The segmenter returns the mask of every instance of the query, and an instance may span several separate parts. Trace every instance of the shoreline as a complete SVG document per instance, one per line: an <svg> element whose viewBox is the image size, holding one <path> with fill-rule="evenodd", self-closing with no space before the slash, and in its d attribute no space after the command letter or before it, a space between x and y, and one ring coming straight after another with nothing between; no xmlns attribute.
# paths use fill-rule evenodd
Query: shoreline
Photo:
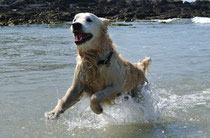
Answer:
<svg viewBox="0 0 210 138"><path fill-rule="evenodd" d="M71 4L66 7L62 7L62 5L57 6L49 5L44 5L41 9L40 5L33 6L29 5L31 8L22 8L27 6L27 4L20 5L11 7L5 6L0 5L0 26L28 25L33 24L59 24L67 22L72 21L74 15L80 12L90 12L95 14L98 16L110 19L116 21L122 21L129 22L137 20L151 20L158 19L181 18L192 18L197 16L200 17L210 17L210 1L198 2L191 2L193 3L178 1L180 2L170 2L148 3L129 3L131 4L120 2L113 2L111 3L107 2L89 3L84 4L84 3Z"/></svg>

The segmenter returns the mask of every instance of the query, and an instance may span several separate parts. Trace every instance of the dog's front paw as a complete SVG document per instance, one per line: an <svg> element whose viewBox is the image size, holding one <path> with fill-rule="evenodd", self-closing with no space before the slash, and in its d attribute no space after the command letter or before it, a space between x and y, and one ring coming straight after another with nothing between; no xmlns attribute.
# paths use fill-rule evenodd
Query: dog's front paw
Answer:
<svg viewBox="0 0 210 138"><path fill-rule="evenodd" d="M59 113L53 110L54 111L46 112L45 111L45 116L47 120L53 120L58 118L59 117Z"/></svg>
<svg viewBox="0 0 210 138"><path fill-rule="evenodd" d="M48 112L45 113L45 116L47 120L52 120L57 119L60 115L62 113L66 110L63 109L63 101L62 100L58 100L58 104L57 105L52 111Z"/></svg>
<svg viewBox="0 0 210 138"><path fill-rule="evenodd" d="M45 115L46 119L49 120L54 120L59 118L60 114L64 112L63 110L53 109L55 110L49 111L51 112L46 112Z"/></svg>

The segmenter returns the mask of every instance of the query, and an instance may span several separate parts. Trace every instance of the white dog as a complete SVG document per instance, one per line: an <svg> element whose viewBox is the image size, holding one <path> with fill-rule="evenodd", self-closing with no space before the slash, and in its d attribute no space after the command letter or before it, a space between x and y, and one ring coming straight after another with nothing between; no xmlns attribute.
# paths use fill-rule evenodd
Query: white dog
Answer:
<svg viewBox="0 0 210 138"><path fill-rule="evenodd" d="M114 99L123 93L129 92L134 98L137 94L137 92L143 85L147 80L145 76L147 70L151 62L151 58L147 58L143 60L139 60L138 64L132 64L120 56L116 50L110 37L107 31L107 27L110 23L109 19L99 18L93 14L89 13L81 13L76 15L71 26L71 30L74 34L78 54L77 59L77 63L74 75L74 78L71 87L67 91L64 97L59 100L57 106L51 111L45 114L48 119L54 119L58 117L58 116L76 103L85 92L90 98L90 107L94 113L99 114L103 112L103 104L107 103L111 103Z"/></svg>

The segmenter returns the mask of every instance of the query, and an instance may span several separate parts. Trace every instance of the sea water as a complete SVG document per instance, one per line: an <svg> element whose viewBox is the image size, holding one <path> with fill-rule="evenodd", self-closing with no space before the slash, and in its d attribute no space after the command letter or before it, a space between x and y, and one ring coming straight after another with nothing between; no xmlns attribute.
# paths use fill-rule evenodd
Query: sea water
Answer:
<svg viewBox="0 0 210 138"><path fill-rule="evenodd" d="M192 19L175 19L148 21L141 21L131 22L132 26L109 26L109 32L122 56L132 62L136 62L146 56L152 57L152 64L150 72L147 76L150 83L144 85L139 103L129 97L127 101L122 96L115 100L116 104L110 107L108 106L104 107L104 113L100 115L93 114L89 106L89 100L85 98L68 110L57 120L46 120L44 116L45 111L49 111L55 107L58 99L62 97L71 84L76 63L76 59L77 53L72 34L68 26L61 26L49 27L45 25L17 26L0 27L0 133L1 137L109 137L121 137L125 138L130 137L210 137L210 42L210 24L207 18L196 17Z"/></svg>

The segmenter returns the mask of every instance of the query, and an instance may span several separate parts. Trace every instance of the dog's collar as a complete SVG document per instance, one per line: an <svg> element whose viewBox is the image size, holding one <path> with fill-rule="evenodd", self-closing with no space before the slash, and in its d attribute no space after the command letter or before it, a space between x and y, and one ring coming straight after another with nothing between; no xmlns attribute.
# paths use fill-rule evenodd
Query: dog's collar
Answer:
<svg viewBox="0 0 210 138"><path fill-rule="evenodd" d="M111 58L114 52L112 50L108 55L106 59L104 60L100 60L96 63L99 65L110 65Z"/></svg>

